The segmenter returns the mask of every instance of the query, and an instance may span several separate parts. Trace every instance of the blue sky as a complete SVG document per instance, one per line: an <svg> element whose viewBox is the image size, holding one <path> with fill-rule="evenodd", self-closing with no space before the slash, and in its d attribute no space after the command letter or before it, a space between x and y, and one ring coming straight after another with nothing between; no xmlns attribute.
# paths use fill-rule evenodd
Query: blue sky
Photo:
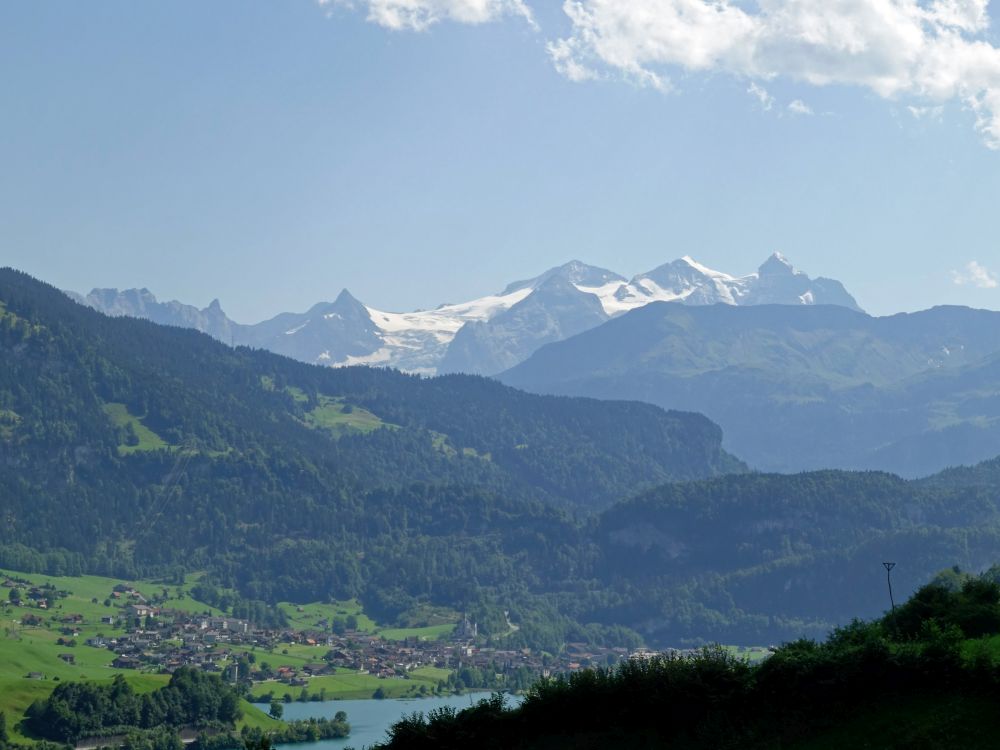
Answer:
<svg viewBox="0 0 1000 750"><path fill-rule="evenodd" d="M729 273L749 273L776 249L807 273L840 278L870 312L881 314L951 303L1000 309L1000 60L996 9L983 0L801 0L793 6L773 0L704 6L703 0L580 0L564 5L536 0L428 0L141 2L4 3L0 8L0 260L68 289L147 286L159 296L204 305L217 296L231 317L246 323L334 297L343 286L376 308L409 309L479 296L573 258L631 275L686 254ZM860 15L867 5L880 13L878 24Z"/></svg>

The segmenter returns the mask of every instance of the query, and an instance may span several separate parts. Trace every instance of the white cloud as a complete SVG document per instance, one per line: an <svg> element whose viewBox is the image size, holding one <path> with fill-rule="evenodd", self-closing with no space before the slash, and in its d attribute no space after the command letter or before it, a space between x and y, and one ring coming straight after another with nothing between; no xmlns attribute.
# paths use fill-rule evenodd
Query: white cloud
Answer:
<svg viewBox="0 0 1000 750"><path fill-rule="evenodd" d="M563 8L573 27L569 36L549 44L549 52L560 71L576 79L616 73L638 84L669 88L672 71L714 71L766 82L779 76L817 86L836 84L861 86L888 100L909 100L916 107L934 107L955 99L975 114L975 126L988 146L1000 150L1000 49L987 40L989 0L628 0L564 0Z"/></svg>
<svg viewBox="0 0 1000 750"><path fill-rule="evenodd" d="M769 94L767 90L755 82L751 82L746 92L757 98L763 110L767 111L771 110L775 102L774 97Z"/></svg>
<svg viewBox="0 0 1000 750"><path fill-rule="evenodd" d="M789 103L788 109L792 114L807 116L814 114L812 108L800 99L796 99Z"/></svg>
<svg viewBox="0 0 1000 750"><path fill-rule="evenodd" d="M467 24L480 24L495 21L506 16L519 16L534 25L533 14L523 0L317 0L320 5L328 8L343 7L351 9L360 8L367 10L367 20L389 29L398 30L424 31L434 24L445 20Z"/></svg>
<svg viewBox="0 0 1000 750"><path fill-rule="evenodd" d="M915 119L931 119L938 120L942 117L944 109L943 105L933 106L911 106L906 108Z"/></svg>
<svg viewBox="0 0 1000 750"><path fill-rule="evenodd" d="M595 79L599 77L595 71L580 62L577 53L577 43L572 39L562 39L548 42L546 46L549 55L558 72L565 76L571 81L578 82Z"/></svg>
<svg viewBox="0 0 1000 750"><path fill-rule="evenodd" d="M1000 284L997 274L991 271L974 260L968 263L961 271L956 270L951 272L953 284L962 285L968 285L986 289L997 288Z"/></svg>

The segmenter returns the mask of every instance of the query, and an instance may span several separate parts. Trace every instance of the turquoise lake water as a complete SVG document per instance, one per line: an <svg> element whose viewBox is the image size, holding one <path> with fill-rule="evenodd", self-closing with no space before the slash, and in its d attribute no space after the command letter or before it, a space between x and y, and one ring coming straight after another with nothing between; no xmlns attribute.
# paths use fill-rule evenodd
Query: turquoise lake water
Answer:
<svg viewBox="0 0 1000 750"><path fill-rule="evenodd" d="M376 700L372 699L293 703L284 704L284 719L332 718L338 711L346 711L352 734L349 738L290 745L277 745L283 750L341 750L346 747L360 750L385 739L387 729L402 717L418 711L426 713L436 708L450 706L459 709L466 708L479 700L488 697L490 693L477 693L459 696L433 697L418 699L394 699ZM507 696L509 704L516 704L521 699L516 696ZM266 704L256 704L266 713L270 707Z"/></svg>

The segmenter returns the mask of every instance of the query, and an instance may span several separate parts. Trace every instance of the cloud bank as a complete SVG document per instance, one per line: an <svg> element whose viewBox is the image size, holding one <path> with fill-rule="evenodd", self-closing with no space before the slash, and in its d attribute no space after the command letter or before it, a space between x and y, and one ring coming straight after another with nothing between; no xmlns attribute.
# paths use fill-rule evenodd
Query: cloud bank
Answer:
<svg viewBox="0 0 1000 750"><path fill-rule="evenodd" d="M670 75L676 71L725 73L760 81L783 78L818 86L837 84L863 87L888 100L909 99L929 107L957 99L975 114L977 129L989 147L1000 149L1000 50L984 39L989 25L988 0L762 0L738 2L731 0L565 0L563 8L572 25L571 34L548 45L555 67L575 80L614 73L638 84L670 89Z"/></svg>
<svg viewBox="0 0 1000 750"><path fill-rule="evenodd" d="M913 113L934 113L946 102L958 102L975 115L975 127L988 147L1000 150L1000 49L988 40L990 0L564 0L562 8L571 25L566 35L547 41L546 49L556 69L573 82L616 77L664 91L673 89L672 76L692 72L729 74L749 81L753 95L768 109L763 84L778 78L816 86L843 85L863 88L886 100L900 101ZM317 0L322 6L355 8L366 12L368 20L390 29L423 31L442 20L475 25L515 16L536 25L527 0ZM787 108L794 114L810 114L809 107L798 99Z"/></svg>

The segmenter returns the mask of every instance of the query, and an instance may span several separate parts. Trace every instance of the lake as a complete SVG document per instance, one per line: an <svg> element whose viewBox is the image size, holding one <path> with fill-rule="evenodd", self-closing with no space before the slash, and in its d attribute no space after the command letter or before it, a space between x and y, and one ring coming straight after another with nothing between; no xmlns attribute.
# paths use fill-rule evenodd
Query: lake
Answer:
<svg viewBox="0 0 1000 750"><path fill-rule="evenodd" d="M349 738L325 740L318 742L276 746L285 750L339 750L350 747L359 750L385 739L387 729L402 717L417 711L425 713L439 707L450 706L460 710L490 695L487 691L459 696L433 697L418 699L383 699L342 700L321 702L296 702L284 704L283 718L287 720L315 718L331 718L339 711L346 711L352 734ZM521 701L519 696L507 696L509 704L515 704ZM269 704L255 704L266 713L269 708Z"/></svg>

